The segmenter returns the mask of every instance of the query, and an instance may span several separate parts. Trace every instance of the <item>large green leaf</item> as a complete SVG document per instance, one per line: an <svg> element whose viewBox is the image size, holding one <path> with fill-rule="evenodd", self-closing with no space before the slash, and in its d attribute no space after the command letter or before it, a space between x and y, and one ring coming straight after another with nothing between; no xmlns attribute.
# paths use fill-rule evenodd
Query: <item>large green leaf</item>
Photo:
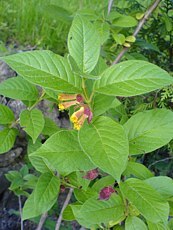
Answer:
<svg viewBox="0 0 173 230"><path fill-rule="evenodd" d="M80 70L84 73L89 73L93 70L97 63L99 58L100 49L100 45L99 36L96 30L92 24L85 17L78 15L77 15L73 21L68 37L68 47L70 55L71 55L77 64Z"/></svg>
<svg viewBox="0 0 173 230"><path fill-rule="evenodd" d="M160 194L145 182L138 179L132 178L124 182L121 182L120 187L121 190L125 198L129 200L139 211L147 220L153 223L157 223L161 221L166 223L169 213L169 207L168 203L164 201Z"/></svg>
<svg viewBox="0 0 173 230"><path fill-rule="evenodd" d="M31 83L20 77L12 77L14 78L10 78L4 81L0 84L0 94L1 94L5 96L10 98L22 100L33 101L37 99L38 97L38 91L36 87L37 86L32 85Z"/></svg>
<svg viewBox="0 0 173 230"><path fill-rule="evenodd" d="M44 127L44 119L43 115L41 111L37 109L34 109L30 111L28 110L24 110L20 115L20 125L25 128L24 129L28 135L32 137L33 142L35 143L36 140L42 131Z"/></svg>
<svg viewBox="0 0 173 230"><path fill-rule="evenodd" d="M129 216L126 220L125 225L125 229L128 230L146 230L148 229L144 222L139 218L135 216Z"/></svg>
<svg viewBox="0 0 173 230"><path fill-rule="evenodd" d="M6 128L1 131L0 132L0 154L3 153L7 152L8 151L13 147L16 137L18 133L18 130L14 128Z"/></svg>
<svg viewBox="0 0 173 230"><path fill-rule="evenodd" d="M130 145L130 154L134 155L135 154L144 154L155 150L163 146L168 143L173 137L173 112L169 110L163 109L153 109L155 110L151 110L138 113L130 118L125 124L124 126L128 136Z"/></svg>
<svg viewBox="0 0 173 230"><path fill-rule="evenodd" d="M158 177L154 177L146 179L145 182L148 184L156 190L166 199L170 197L173 197L173 182L172 178L170 178L166 176L156 176Z"/></svg>
<svg viewBox="0 0 173 230"><path fill-rule="evenodd" d="M71 92L80 92L80 78L76 76L72 73L71 69L66 59L58 55L57 55L50 51L30 51L28 52L20 53L8 56L2 58L5 62L19 74L27 80L35 84L37 84L43 87L56 90Z"/></svg>
<svg viewBox="0 0 173 230"><path fill-rule="evenodd" d="M74 214L78 222L82 225L86 227L89 227L95 224L102 224L100 223L108 224L110 221L119 222L123 220L125 216L124 215L125 208L122 200L120 197L120 196L113 194L110 198L109 200L105 201L98 200L96 197L88 199L81 207L80 210L76 216L74 212ZM73 210L73 206L71 206L72 208ZM89 221L89 226L88 224Z"/></svg>
<svg viewBox="0 0 173 230"><path fill-rule="evenodd" d="M13 122L15 118L14 115L13 111L11 109L4 105L0 104L0 124L9 124Z"/></svg>
<svg viewBox="0 0 173 230"><path fill-rule="evenodd" d="M142 164L135 162L128 162L127 167L124 173L123 174L127 176L131 176L132 175L140 179L145 179L153 177L153 174Z"/></svg>
<svg viewBox="0 0 173 230"><path fill-rule="evenodd" d="M165 86L173 83L173 79L167 72L155 65L144 61L136 60L129 60L131 61L126 61L113 66L105 70L102 74L101 79L96 82L95 89L98 92L109 95L120 96L131 96L143 94L161 88Z"/></svg>
<svg viewBox="0 0 173 230"><path fill-rule="evenodd" d="M22 218L23 220L27 219L32 218L46 212L47 211L53 206L57 199L58 194L59 192L60 182L59 178L50 173L45 173L41 175L36 185L35 189L26 201L24 205Z"/></svg>
<svg viewBox="0 0 173 230"><path fill-rule="evenodd" d="M82 148L89 157L99 168L113 176L117 180L119 180L121 175L125 168L127 163L128 157L128 141L126 135L122 126L111 119L107 117L98 117L92 124L88 125L88 124L79 131L79 141Z"/></svg>
<svg viewBox="0 0 173 230"><path fill-rule="evenodd" d="M34 164L35 158L39 158L50 165L61 174L68 174L74 171L87 170L85 171L95 168L95 164L94 166L89 159L81 149L78 142L77 136L77 132L73 131L61 131L54 134L35 152L30 154L31 155L29 157ZM39 171L39 167L35 166L37 167Z"/></svg>

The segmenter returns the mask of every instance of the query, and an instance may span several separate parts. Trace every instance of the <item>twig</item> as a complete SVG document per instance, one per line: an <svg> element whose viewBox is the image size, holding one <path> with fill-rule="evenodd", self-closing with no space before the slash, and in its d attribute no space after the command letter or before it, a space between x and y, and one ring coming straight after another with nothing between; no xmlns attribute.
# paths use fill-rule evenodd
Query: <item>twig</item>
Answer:
<svg viewBox="0 0 173 230"><path fill-rule="evenodd" d="M46 221L48 214L46 211L41 217L38 225L36 229L37 230L41 230L43 226L45 221Z"/></svg>
<svg viewBox="0 0 173 230"><path fill-rule="evenodd" d="M24 229L22 217L22 206L21 197L19 194L18 198L19 206L20 220L21 226L21 230L23 230Z"/></svg>
<svg viewBox="0 0 173 230"><path fill-rule="evenodd" d="M108 5L108 15L109 15L112 7L113 1L114 0L109 0Z"/></svg>
<svg viewBox="0 0 173 230"><path fill-rule="evenodd" d="M61 226L63 212L67 206L71 198L73 192L73 188L70 188L67 196L62 208L59 216L56 224L55 230L59 230L60 228L60 224Z"/></svg>
<svg viewBox="0 0 173 230"><path fill-rule="evenodd" d="M139 21L138 25L135 30L133 34L134 37L136 37L139 32L144 24L151 14L156 8L161 1L162 0L156 0L146 12L144 15L144 17ZM112 65L117 64L121 59L123 55L127 52L128 48L129 47L124 47L122 50L113 62Z"/></svg>
<svg viewBox="0 0 173 230"><path fill-rule="evenodd" d="M148 166L148 169L152 168L150 167L158 163L168 160L172 160L173 158L173 157L168 157L163 159L162 159L154 162Z"/></svg>

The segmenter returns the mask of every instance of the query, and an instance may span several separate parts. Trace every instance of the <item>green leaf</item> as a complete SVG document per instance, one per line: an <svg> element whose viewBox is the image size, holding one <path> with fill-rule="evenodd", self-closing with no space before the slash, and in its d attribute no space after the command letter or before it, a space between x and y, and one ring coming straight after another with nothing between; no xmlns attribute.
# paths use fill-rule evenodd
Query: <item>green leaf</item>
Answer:
<svg viewBox="0 0 173 230"><path fill-rule="evenodd" d="M117 44L123 45L125 41L125 36L123 34L119 34L115 33L114 32L113 37Z"/></svg>
<svg viewBox="0 0 173 230"><path fill-rule="evenodd" d="M74 193L75 197L78 202L83 203L87 200L92 197L94 197L98 198L98 193L96 193L93 189L89 188L85 191L81 189L74 189Z"/></svg>
<svg viewBox="0 0 173 230"><path fill-rule="evenodd" d="M71 13L65 9L54 4L49 4L51 5L44 5L42 9L41 7L41 11L43 11L45 17L48 17L53 19L54 20L60 21L64 23L69 24L71 23L72 19Z"/></svg>
<svg viewBox="0 0 173 230"><path fill-rule="evenodd" d="M145 182L148 184L156 190L166 199L170 197L173 197L173 180L170 178L166 176L156 176L158 177L154 177L146 179Z"/></svg>
<svg viewBox="0 0 173 230"><path fill-rule="evenodd" d="M14 128L6 128L1 131L0 132L0 154L3 153L7 152L13 147L16 137L18 133L18 130Z"/></svg>
<svg viewBox="0 0 173 230"><path fill-rule="evenodd" d="M82 225L86 227L89 227L93 225L98 224L105 223L103 224L108 224L108 222L113 221L119 221L119 222L123 220L125 216L124 217L124 212L125 210L123 202L120 196L113 194L112 195L109 200L105 201L101 201L95 198L91 198L88 200L81 206L80 211L77 216L75 215L76 218L78 222ZM88 226L87 222L89 222L89 226Z"/></svg>
<svg viewBox="0 0 173 230"><path fill-rule="evenodd" d="M20 124L29 136L31 136L34 143L42 131L44 126L44 119L43 115L41 111L37 109L34 109L30 111L28 110L24 110L20 115Z"/></svg>
<svg viewBox="0 0 173 230"><path fill-rule="evenodd" d="M95 91L108 95L121 96L131 96L143 94L154 90L159 89L165 86L173 83L173 78L164 70L153 64L144 61L138 60L129 60L131 61L126 61L115 65L107 69L103 72L100 80L96 81Z"/></svg>
<svg viewBox="0 0 173 230"><path fill-rule="evenodd" d="M68 37L68 47L70 55L71 55L76 62L80 70L84 73L89 73L93 70L97 63L99 58L100 49L100 45L99 36L97 32L92 23L89 22L86 18L79 15L78 15L74 18Z"/></svg>
<svg viewBox="0 0 173 230"><path fill-rule="evenodd" d="M129 139L130 147L130 153L131 155L138 154L143 154L148 153L157 149L167 144L173 137L173 112L169 110L163 109L153 109L155 110L151 110L138 113L131 117L124 125L126 131Z"/></svg>
<svg viewBox="0 0 173 230"><path fill-rule="evenodd" d="M12 123L15 119L13 111L11 109L4 105L0 104L0 124L8 124Z"/></svg>
<svg viewBox="0 0 173 230"><path fill-rule="evenodd" d="M95 182L93 186L92 185L92 189L93 189L98 192L103 188L107 186L113 185L115 183L115 179L111 176L110 175L103 177Z"/></svg>
<svg viewBox="0 0 173 230"><path fill-rule="evenodd" d="M71 93L80 91L80 87L81 79L77 76L74 75L66 59L58 55L57 55L50 51L29 51L8 56L1 58L20 75L27 80L33 83L49 89L64 91Z"/></svg>
<svg viewBox="0 0 173 230"><path fill-rule="evenodd" d="M48 163L53 168L63 175L65 174L66 175L72 172L77 171L83 170L86 171L95 168L95 165L92 164L89 159L81 149L78 142L77 136L77 132L73 131L61 131L54 134L35 152L30 154L31 155L29 157L34 164L35 158L39 158Z"/></svg>
<svg viewBox="0 0 173 230"><path fill-rule="evenodd" d="M72 209L70 205L68 205L65 209L63 213L63 220L71 221L75 220L75 217L73 213Z"/></svg>
<svg viewBox="0 0 173 230"><path fill-rule="evenodd" d="M6 97L10 97L9 98L22 100L33 101L37 99L38 97L38 91L36 87L29 82L24 79L20 77L12 77L14 78L10 78L4 81L0 84L0 94ZM15 58L14 59L15 61Z"/></svg>
<svg viewBox="0 0 173 230"><path fill-rule="evenodd" d="M113 24L114 26L126 28L127 27L133 27L137 25L137 20L131 16L124 15L117 13L117 17L113 20Z"/></svg>
<svg viewBox="0 0 173 230"><path fill-rule="evenodd" d="M56 202L58 193L59 193L60 181L58 177L53 175L52 173L44 173L39 178L34 191L35 196L34 197L34 203L37 204L37 209L42 211L41 212L43 213L49 210L54 204Z"/></svg>
<svg viewBox="0 0 173 230"><path fill-rule="evenodd" d="M94 116L98 116L106 112L108 109L113 108L121 104L119 100L113 96L109 96L102 94L96 94L95 98L94 96L94 101L93 108Z"/></svg>
<svg viewBox="0 0 173 230"><path fill-rule="evenodd" d="M41 175L36 185L35 189L26 201L24 205L22 218L23 220L32 218L46 212L47 211L53 206L57 199L58 194L59 192L60 182L59 178L50 173L45 173Z"/></svg>
<svg viewBox="0 0 173 230"><path fill-rule="evenodd" d="M127 176L131 176L132 175L142 180L145 179L153 177L153 174L143 165L139 163L133 162L128 162L127 167L124 173L123 174Z"/></svg>
<svg viewBox="0 0 173 230"><path fill-rule="evenodd" d="M148 229L151 230L169 230L173 229L168 227L168 223L167 222L165 223L160 222L158 223L154 223L148 222Z"/></svg>
<svg viewBox="0 0 173 230"><path fill-rule="evenodd" d="M113 176L117 180L119 180L122 173L125 169L127 163L128 155L128 141L126 135L122 126L111 119L107 117L98 117L92 124L88 125L88 124L79 131L79 141L81 146L83 150L89 157L94 164L104 171L108 173Z"/></svg>
<svg viewBox="0 0 173 230"><path fill-rule="evenodd" d="M148 229L144 222L139 218L134 216L129 216L126 220L125 225L125 229L128 230L146 230Z"/></svg>
<svg viewBox="0 0 173 230"><path fill-rule="evenodd" d="M157 223L161 221L166 222L169 214L169 207L168 203L164 201L160 194L145 182L138 179L132 178L125 181L126 182L121 182L120 187L121 190L125 198L129 200L139 211L147 220L153 223Z"/></svg>
<svg viewBox="0 0 173 230"><path fill-rule="evenodd" d="M45 119L45 122L44 127L42 131L43 136L44 135L46 135L50 136L59 131L60 131L60 129L55 122L51 119L47 117L43 118Z"/></svg>

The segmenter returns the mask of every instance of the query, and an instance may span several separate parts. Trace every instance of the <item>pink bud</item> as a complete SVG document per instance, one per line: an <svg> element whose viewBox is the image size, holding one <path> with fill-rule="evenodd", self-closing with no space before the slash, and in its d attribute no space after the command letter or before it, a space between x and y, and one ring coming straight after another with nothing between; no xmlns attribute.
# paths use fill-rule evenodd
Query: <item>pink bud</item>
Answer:
<svg viewBox="0 0 173 230"><path fill-rule="evenodd" d="M104 187L101 191L100 189L99 195L99 199L102 200L108 200L113 192L114 194L115 192L115 191L112 186L107 186L109 187Z"/></svg>
<svg viewBox="0 0 173 230"><path fill-rule="evenodd" d="M76 98L77 102L82 103L84 100L82 96L83 95L77 94Z"/></svg>
<svg viewBox="0 0 173 230"><path fill-rule="evenodd" d="M82 177L89 180L93 180L97 177L99 173L97 168L89 171L88 171L86 175Z"/></svg>
<svg viewBox="0 0 173 230"><path fill-rule="evenodd" d="M90 110L90 113L88 117L88 123L91 123L91 121L93 117L93 114Z"/></svg>

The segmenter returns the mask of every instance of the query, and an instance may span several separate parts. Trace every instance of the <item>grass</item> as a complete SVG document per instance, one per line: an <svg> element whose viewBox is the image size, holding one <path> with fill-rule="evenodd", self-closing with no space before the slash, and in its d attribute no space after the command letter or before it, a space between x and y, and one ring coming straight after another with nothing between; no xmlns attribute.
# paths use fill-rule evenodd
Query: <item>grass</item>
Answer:
<svg viewBox="0 0 173 230"><path fill-rule="evenodd" d="M66 44L67 36L70 26L70 22L68 23L64 20L65 14L64 12L59 12L58 8L53 7L53 8L48 7L52 4L58 7L62 7L68 10L72 16L79 10L84 10L88 9L97 11L98 12L107 6L107 0L68 0L64 1L60 0L0 0L0 42L3 42L5 44L13 44L18 47L23 46L25 47L30 46L35 46L38 48L49 49L59 53L64 54L66 50Z"/></svg>

